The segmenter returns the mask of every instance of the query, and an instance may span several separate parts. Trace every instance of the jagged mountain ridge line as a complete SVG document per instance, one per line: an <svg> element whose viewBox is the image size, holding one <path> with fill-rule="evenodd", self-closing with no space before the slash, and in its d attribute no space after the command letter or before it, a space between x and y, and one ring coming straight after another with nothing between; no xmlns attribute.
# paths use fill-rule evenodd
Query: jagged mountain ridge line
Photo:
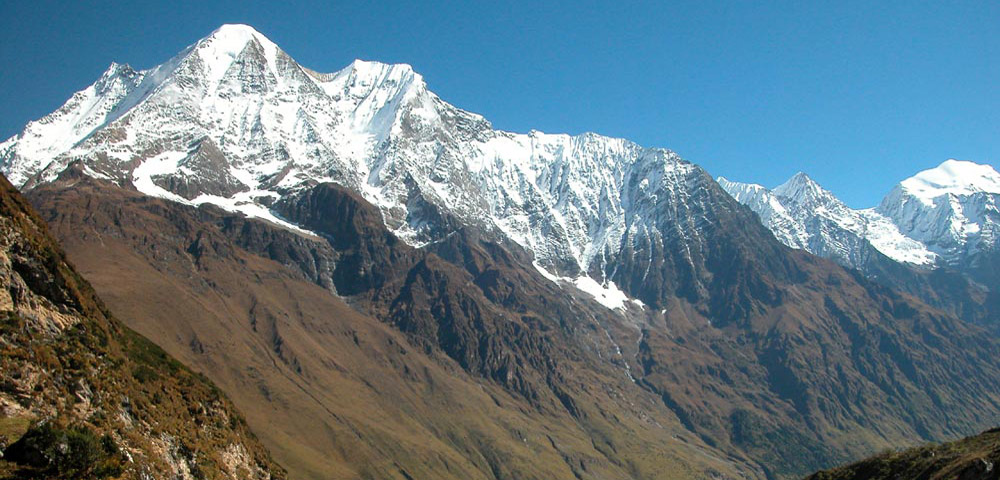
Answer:
<svg viewBox="0 0 1000 480"><path fill-rule="evenodd" d="M955 160L948 160L934 168L922 171L898 183L875 208L852 209L801 171L773 190L757 185L731 181L723 177L717 179L724 189L739 201L751 207L783 243L794 248L801 248L862 270L864 259L858 257L862 244L866 242L883 254L899 262L927 268L970 266L970 257L997 249L1000 220L1000 174L990 166ZM837 240L837 229L854 238ZM826 227L815 222L827 222Z"/></svg>
<svg viewBox="0 0 1000 480"><path fill-rule="evenodd" d="M248 26L225 26L161 66L140 72L115 65L97 84L78 94L56 113L28 126L22 134L0 144L0 166L25 186L52 179L74 159L84 158L89 173L134 186L145 193L183 202L210 203L279 222L268 207L288 194L318 182L335 181L351 188L379 207L394 233L416 246L439 240L450 232L447 223L437 218L438 211L498 233L534 253L540 265L553 273L574 277L588 274L602 284L613 272L608 258L621 252L623 236L647 238L656 227L648 220L657 195L683 203L683 185L703 173L668 150L643 148L629 141L589 133L576 136L498 132L481 116L460 110L440 100L409 66L357 62L335 74L317 74L298 65L274 44ZM97 128L76 131L72 147L54 139L48 129L66 133L62 123ZM88 117L71 123L81 103L105 122ZM173 122L150 119L166 112Z"/></svg>

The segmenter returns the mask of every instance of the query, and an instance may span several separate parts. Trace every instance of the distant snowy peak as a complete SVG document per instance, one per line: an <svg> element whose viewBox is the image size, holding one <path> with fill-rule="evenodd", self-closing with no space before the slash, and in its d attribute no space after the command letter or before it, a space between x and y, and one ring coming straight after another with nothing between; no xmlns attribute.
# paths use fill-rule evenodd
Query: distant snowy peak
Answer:
<svg viewBox="0 0 1000 480"><path fill-rule="evenodd" d="M769 228L778 240L790 247L798 249L807 249L809 242L809 235L803 222L793 217L780 198L774 192L759 184L740 183L731 181L723 177L719 177L717 181L723 189L741 203L751 208L760 218L763 224Z"/></svg>
<svg viewBox="0 0 1000 480"><path fill-rule="evenodd" d="M806 174L802 172L798 172L792 177L784 183L773 189L773 193L778 196L786 198L799 205L806 205L828 203L842 204L833 194L824 189Z"/></svg>
<svg viewBox="0 0 1000 480"><path fill-rule="evenodd" d="M870 252L872 248L897 261L917 265L933 265L937 256L919 242L907 237L886 217L871 209L861 210L852 209L801 171L781 185L771 190L759 185L737 183L719 177L719 184L738 201L754 210L779 241L793 248L804 249L814 254L832 259L843 265L864 270L868 262L872 261Z"/></svg>
<svg viewBox="0 0 1000 480"><path fill-rule="evenodd" d="M973 162L950 159L934 168L922 171L900 183L901 187L908 193L928 203L933 203L933 199L945 195L965 196L979 193L1000 194L1000 174L992 166Z"/></svg>
<svg viewBox="0 0 1000 480"><path fill-rule="evenodd" d="M852 210L805 174L799 173L783 184L770 191L760 186L740 184L720 179L720 184L736 199L752 208L782 242L795 248L802 248L850 266L862 268L869 257L862 252L868 244L894 260L922 266L946 265L960 269L975 268L981 254L1000 250L1000 174L993 167L966 161L948 160L937 167L920 172L896 185L875 209Z"/></svg>
<svg viewBox="0 0 1000 480"><path fill-rule="evenodd" d="M897 185L882 201L876 211L892 219L907 236L922 242L941 257L945 264L960 268L975 268L981 254L998 251L1000 245L1000 174L990 166L966 161L948 160L937 167L923 171Z"/></svg>

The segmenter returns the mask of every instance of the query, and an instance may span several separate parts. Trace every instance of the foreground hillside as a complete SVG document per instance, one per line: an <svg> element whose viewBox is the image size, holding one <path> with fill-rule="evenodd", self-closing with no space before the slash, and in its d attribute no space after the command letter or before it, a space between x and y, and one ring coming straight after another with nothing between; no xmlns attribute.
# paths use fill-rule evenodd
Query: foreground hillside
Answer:
<svg viewBox="0 0 1000 480"><path fill-rule="evenodd" d="M1000 462L1000 429L992 429L981 434L957 441L935 446L926 446L895 452L884 453L848 466L812 474L807 480L892 480L897 479L920 480L994 480L1000 478L1000 471L997 467Z"/></svg>
<svg viewBox="0 0 1000 480"><path fill-rule="evenodd" d="M65 260L63 251L49 235L45 225L6 179L0 176L0 448L0 478L137 478L150 479L199 478L266 479L283 477L283 470L274 463L226 398L207 379L187 369L156 346L112 318L88 285Z"/></svg>

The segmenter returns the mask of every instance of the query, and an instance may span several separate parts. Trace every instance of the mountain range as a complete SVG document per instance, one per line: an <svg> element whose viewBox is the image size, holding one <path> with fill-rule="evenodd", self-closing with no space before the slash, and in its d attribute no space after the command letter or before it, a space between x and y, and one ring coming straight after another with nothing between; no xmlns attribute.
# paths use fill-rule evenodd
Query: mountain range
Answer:
<svg viewBox="0 0 1000 480"><path fill-rule="evenodd" d="M782 243L833 260L846 267L858 269L873 279L928 299L935 295L930 290L942 291L960 286L966 292L936 303L939 308L962 306L955 312L973 321L995 327L999 315L997 293L993 287L999 281L996 266L1000 265L1000 247L997 240L1000 223L1000 174L990 166L966 161L947 160L937 167L920 172L896 185L875 209L852 209L805 174L800 172L783 184L771 190L759 185L734 182L720 177L719 184L736 199L751 208ZM922 289L913 287L915 277L939 277Z"/></svg>
<svg viewBox="0 0 1000 480"><path fill-rule="evenodd" d="M70 259L127 324L221 386L277 461L297 478L792 478L894 445L966 435L990 427L1000 413L1000 343L991 335L990 261L994 261L996 204L986 180L966 183L965 163L945 162L953 183L933 172L903 183L876 211L852 211L802 174L773 191L715 179L674 152L598 135L517 134L494 129L486 119L443 102L410 66L356 61L337 73L320 73L304 67L248 25L225 25L159 66L142 71L113 63L101 78L0 146L0 170L24 191L67 250Z"/></svg>
<svg viewBox="0 0 1000 480"><path fill-rule="evenodd" d="M751 207L782 242L791 247L804 249L852 267L864 269L867 260L863 252L865 243L895 261L925 268L947 267L973 272L985 256L995 254L998 248L1000 174L990 166L948 159L937 167L920 172L896 185L876 208L853 210L802 172L770 191L759 185L734 182L720 177L719 182L734 198Z"/></svg>

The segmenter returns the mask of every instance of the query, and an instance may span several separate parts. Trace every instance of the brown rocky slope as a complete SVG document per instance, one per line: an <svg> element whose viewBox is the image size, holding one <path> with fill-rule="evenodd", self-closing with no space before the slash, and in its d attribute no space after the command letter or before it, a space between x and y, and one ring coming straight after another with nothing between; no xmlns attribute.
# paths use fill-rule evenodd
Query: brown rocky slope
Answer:
<svg viewBox="0 0 1000 480"><path fill-rule="evenodd" d="M204 377L193 372L112 317L90 287L65 260L65 254L49 234L45 224L6 179L0 176L0 448L0 478L210 478L255 479L283 478L285 472L275 464L224 395Z"/></svg>
<svg viewBox="0 0 1000 480"><path fill-rule="evenodd" d="M587 332L589 351L577 346L553 319L557 309L535 304L549 312L511 311L502 302L526 293L502 294L503 286L488 286L489 274L473 277L466 269L399 243L366 213L371 207L344 196L343 224L363 232L351 238L373 245L356 251L336 241L311 238L215 209L193 208L152 198L68 171L58 183L31 191L82 270L135 329L158 340L170 353L201 370L230 394L254 430L294 478L540 478L759 478L763 473L747 458L720 452L686 430L656 395L635 386L616 363L596 362L597 355L615 354L601 326L586 323L601 310L560 301L562 323ZM557 286L539 282L534 297L557 299L562 295ZM378 289L370 285L371 260L397 265L397 270L373 273ZM355 288L354 309L330 290L335 288L343 295ZM376 312L382 321L357 310Z"/></svg>
<svg viewBox="0 0 1000 480"><path fill-rule="evenodd" d="M614 313L540 276L523 250L461 227L443 241L417 250L388 233L377 210L343 187L319 185L279 207L284 216L322 235L316 239L213 209L198 209L155 199L68 171L55 183L34 188L30 194L76 262L113 306L135 320L134 327L209 376L229 393L279 459L293 471L309 477L448 478L689 478L699 476L791 477L902 442L946 438L986 427L1000 414L1000 373L992 360L1000 349L982 330L818 258L782 247L751 214L708 183L693 194L694 217L705 219L697 258L678 258L667 239L649 243L658 250L622 256L663 260L655 265L622 264L621 273L656 267L643 299L648 308Z"/></svg>

